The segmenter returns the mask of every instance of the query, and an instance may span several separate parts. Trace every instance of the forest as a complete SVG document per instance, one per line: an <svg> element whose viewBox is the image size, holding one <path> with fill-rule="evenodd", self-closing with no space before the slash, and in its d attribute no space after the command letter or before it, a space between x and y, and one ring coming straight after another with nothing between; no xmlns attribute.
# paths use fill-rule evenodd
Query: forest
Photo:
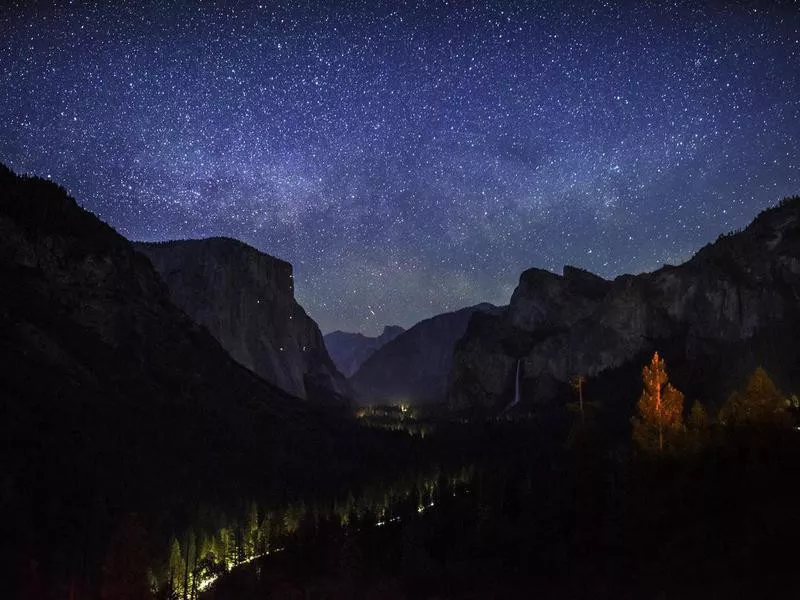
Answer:
<svg viewBox="0 0 800 600"><path fill-rule="evenodd" d="M383 598L620 597L698 598L716 594L768 594L786 589L798 578L791 549L800 530L795 504L800 437L796 427L798 397L783 394L761 367L713 414L699 402L689 403L669 379L665 361L657 353L642 368L640 397L633 410L626 436L612 436L603 424L604 403L585 398L576 384L574 401L556 414L476 421L443 417L422 436L412 407L359 409L359 419L374 419L358 428L380 433L416 457L380 474L371 474L338 495L327 489L286 502L246 498L224 509L203 502L185 513L185 520L155 525L130 512L118 520L96 574L100 598Z"/></svg>

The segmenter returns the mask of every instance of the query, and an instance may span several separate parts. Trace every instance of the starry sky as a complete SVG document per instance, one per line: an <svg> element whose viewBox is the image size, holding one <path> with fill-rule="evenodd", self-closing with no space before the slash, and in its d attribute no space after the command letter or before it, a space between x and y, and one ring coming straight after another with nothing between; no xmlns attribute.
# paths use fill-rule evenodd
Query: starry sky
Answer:
<svg viewBox="0 0 800 600"><path fill-rule="evenodd" d="M59 3L21 2L0 11L0 160L16 171L50 177L126 237L141 241L228 235L294 263L297 297L325 332L340 329L375 334L387 324L409 326L425 317L480 302L507 303L522 271L532 265L559 272L568 263L610 277L680 262L721 233L743 227L762 209L800 188L800 7L796 3L694 2L475 2L466 1L267 2L261 4L194 2Z"/></svg>

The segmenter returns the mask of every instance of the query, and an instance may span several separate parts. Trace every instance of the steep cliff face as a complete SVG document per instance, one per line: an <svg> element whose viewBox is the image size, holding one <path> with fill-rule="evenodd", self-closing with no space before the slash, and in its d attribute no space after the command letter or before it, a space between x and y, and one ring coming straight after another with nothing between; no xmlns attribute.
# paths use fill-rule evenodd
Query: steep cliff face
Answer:
<svg viewBox="0 0 800 600"><path fill-rule="evenodd" d="M549 379L564 383L575 373L594 378L621 368L655 350L660 350L689 391L714 403L757 364L764 364L789 385L800 384L794 339L800 320L800 199L791 199L760 215L744 232L719 238L682 266L667 266L652 273L622 276L610 283L578 269L566 267L562 276L533 268L523 273L506 314L489 318L476 315L458 346L447 394L452 407L499 411L512 397L516 361L521 358L525 393L529 400L546 401L548 394L541 392L542 382Z"/></svg>
<svg viewBox="0 0 800 600"><path fill-rule="evenodd" d="M0 346L0 453L3 457L3 486L14 493L3 494L0 506L19 521L20 573L32 557L48 557L41 565L63 574L87 535L102 536L105 521L117 511L138 510L162 501L197 503L197 489L233 489L250 472L273 472L282 453L295 454L292 440L309 440L304 421L311 415L297 401L236 363L207 331L196 324L171 302L163 283L148 260L115 231L81 208L58 185L38 179L18 177L0 165ZM85 514L100 498L107 503L100 521L87 522Z"/></svg>
<svg viewBox="0 0 800 600"><path fill-rule="evenodd" d="M375 352L359 369L350 380L357 393L359 402L366 404L382 404L396 402L425 403L444 401L448 374L452 365L453 349L458 339L463 335L470 317L476 313L495 313L502 310L490 304L481 304L476 306L436 316L418 323Z"/></svg>
<svg viewBox="0 0 800 600"><path fill-rule="evenodd" d="M0 164L0 274L4 283L0 301L0 362L3 366L0 390L4 418L0 420L0 445L11 444L3 453L7 458L54 447L63 454L79 448L87 469L112 465L122 458L140 457L126 467L134 479L142 468L157 470L145 457L158 457L165 469L177 468L172 459L187 465L191 457L206 457L209 451L220 461L230 445L237 457L269 431L277 443L279 432L267 428L254 435L255 421L275 423L280 419L286 432L293 429L308 411L297 400L237 364L211 335L171 302L166 287L148 259L114 230L83 209L59 187L41 179L18 177ZM179 471L170 476L180 481ZM210 463L201 468L214 471Z"/></svg>
<svg viewBox="0 0 800 600"><path fill-rule="evenodd" d="M353 423L289 395L236 362L211 334L172 303L165 284L148 259L114 230L83 209L59 187L42 179L18 177L0 164L0 438L0 511L13 517L4 534L15 550L6 559L8 578L4 579L4 597L24 597L17 589L30 590L31 564L43 583L52 581L52 587L36 592L39 597L60 597L75 579L75 555L80 554L86 578L100 582L108 543L120 519L132 513L166 534L185 515L194 514L198 507L238 507L244 498L305 497L322 489L338 490L342 480L353 474L355 465L369 461L352 441L362 433ZM370 448L381 447L381 440L371 436Z"/></svg>
<svg viewBox="0 0 800 600"><path fill-rule="evenodd" d="M404 329L399 326L386 326L381 334L376 337L371 337L358 333L335 331L324 336L324 341L329 354L334 363L340 372L347 377L352 376L358 369L372 354L402 333Z"/></svg>
<svg viewBox="0 0 800 600"><path fill-rule="evenodd" d="M287 395L261 382L233 362L214 339L192 321L171 302L163 282L146 258L135 252L130 243L90 213L82 209L57 185L35 178L18 177L0 165L0 262L5 284L0 300L0 316L4 330L1 346L16 356L12 363L34 363L36 357L44 368L64 369L71 378L53 384L85 383L87 395L110 378L128 382L147 370L153 375L142 378L141 385L153 385L152 394L179 392L184 375L184 396L197 392L198 397L212 396L227 387L218 385L218 375L228 377L233 388L241 384L250 393L267 393L287 402ZM119 363L127 365L122 372L102 372L96 363ZM122 387L109 396L109 402L118 395L129 396L131 391ZM33 387L50 385L46 381L31 380ZM17 379L10 376L2 381L10 386ZM26 395L31 391L23 387L17 391ZM191 382L205 380L201 386Z"/></svg>
<svg viewBox="0 0 800 600"><path fill-rule="evenodd" d="M229 238L211 238L202 240L174 241L162 243L137 243L136 248L150 259L167 284L172 301L194 320L205 327L238 362L288 393L318 403L328 405L344 405L349 401L350 389L344 377L339 373L328 355L320 330L294 298L292 267L289 263L262 253L247 245Z"/></svg>

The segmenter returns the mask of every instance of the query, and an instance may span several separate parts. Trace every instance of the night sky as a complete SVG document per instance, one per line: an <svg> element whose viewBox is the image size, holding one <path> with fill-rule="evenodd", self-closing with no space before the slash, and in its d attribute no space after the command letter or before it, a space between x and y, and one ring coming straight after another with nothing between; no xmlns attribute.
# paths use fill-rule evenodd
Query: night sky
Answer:
<svg viewBox="0 0 800 600"><path fill-rule="evenodd" d="M192 2L128 3L128 8L43 3L0 9L0 160L18 172L50 177L129 239L146 240L228 235L294 263L297 297L325 332L338 329L376 333L386 324L408 325L435 314L483 301L507 304L521 271L534 265L559 272L564 264L575 264L607 277L682 261L721 233L745 226L759 211L786 195L800 193L800 7L796 5L691 2L563 3L376 2L328 4L294 1L241 8Z"/></svg>

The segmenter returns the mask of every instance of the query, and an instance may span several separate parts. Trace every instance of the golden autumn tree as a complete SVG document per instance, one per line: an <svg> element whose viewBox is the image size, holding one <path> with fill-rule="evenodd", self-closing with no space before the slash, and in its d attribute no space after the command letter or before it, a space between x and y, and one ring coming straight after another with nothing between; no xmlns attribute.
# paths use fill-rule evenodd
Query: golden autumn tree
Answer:
<svg viewBox="0 0 800 600"><path fill-rule="evenodd" d="M669 383L664 360L656 352L650 363L643 368L642 374L644 389L637 405L639 416L633 419L633 438L639 447L645 450L660 453L673 446L677 436L683 432L683 421L682 416L684 400L684 395Z"/></svg>

